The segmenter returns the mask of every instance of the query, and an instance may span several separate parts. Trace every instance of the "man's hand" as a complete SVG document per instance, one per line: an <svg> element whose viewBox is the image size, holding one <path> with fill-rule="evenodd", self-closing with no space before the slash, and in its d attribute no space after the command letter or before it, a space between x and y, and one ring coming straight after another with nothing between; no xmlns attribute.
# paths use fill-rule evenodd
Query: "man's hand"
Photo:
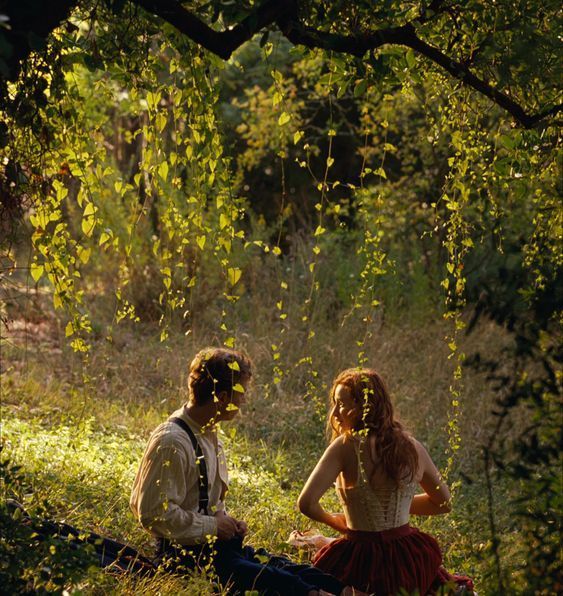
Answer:
<svg viewBox="0 0 563 596"><path fill-rule="evenodd" d="M238 525L240 522L224 513L225 512L219 512L215 515L217 522L217 536L219 540L223 540L227 541L232 539L238 532Z"/></svg>
<svg viewBox="0 0 563 596"><path fill-rule="evenodd" d="M248 527L246 522L238 519L237 524L237 535L238 535L242 537L246 536L248 532Z"/></svg>
<svg viewBox="0 0 563 596"><path fill-rule="evenodd" d="M229 540L236 535L243 537L247 535L248 531L248 527L246 522L241 520L237 520L227 515L224 510L220 510L215 513L215 517L217 518L218 528L218 538L220 539ZM224 517L228 518L234 521L236 526L235 534L229 538L222 538L219 532L219 519Z"/></svg>

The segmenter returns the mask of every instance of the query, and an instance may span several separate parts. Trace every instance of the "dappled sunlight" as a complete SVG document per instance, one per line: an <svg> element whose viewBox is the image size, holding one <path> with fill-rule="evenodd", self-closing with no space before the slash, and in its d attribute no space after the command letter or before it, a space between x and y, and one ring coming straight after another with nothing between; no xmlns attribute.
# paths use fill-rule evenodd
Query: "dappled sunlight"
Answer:
<svg viewBox="0 0 563 596"><path fill-rule="evenodd" d="M440 517L413 516L413 524L439 538L447 568L472 575L481 594L557 592L559 473L562 291L560 86L556 3L474 2L461 8L445 3L263 2L158 3L137 0L94 3L78 0L29 12L13 1L0 15L0 358L2 413L2 456L17 466L0 506L13 496L31 511L124 540L150 553L151 538L131 515L127 498L151 431L188 400L189 361L203 348L220 346L247 353L253 373L235 384L236 404L214 392L215 416L230 470L227 510L248 523L248 543L306 561L310 554L287 545L290 532L312 527L295 505L302 487L325 448L329 391L336 374L351 367L375 368L387 383L398 419L426 447L452 492L452 512ZM86 568L60 589L90 593L225 594L205 572L190 578L119 578ZM28 588L42 574L12 565L10 577ZM338 511L337 497L330 490L323 498L327 510Z"/></svg>

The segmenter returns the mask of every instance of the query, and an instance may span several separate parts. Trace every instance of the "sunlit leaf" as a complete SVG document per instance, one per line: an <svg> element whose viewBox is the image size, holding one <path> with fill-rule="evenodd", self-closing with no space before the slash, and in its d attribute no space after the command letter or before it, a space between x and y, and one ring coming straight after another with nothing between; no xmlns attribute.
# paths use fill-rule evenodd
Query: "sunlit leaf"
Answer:
<svg viewBox="0 0 563 596"><path fill-rule="evenodd" d="M159 164L158 169L158 174L165 182L167 179L169 171L169 167L167 161L165 160Z"/></svg>
<svg viewBox="0 0 563 596"><path fill-rule="evenodd" d="M240 278L242 273L240 269L238 268L228 268L227 272L228 276L228 280L231 286L233 286L238 282Z"/></svg>
<svg viewBox="0 0 563 596"><path fill-rule="evenodd" d="M33 262L30 267L30 273L35 282L36 282L40 279L43 274L44 270L44 266L35 262Z"/></svg>

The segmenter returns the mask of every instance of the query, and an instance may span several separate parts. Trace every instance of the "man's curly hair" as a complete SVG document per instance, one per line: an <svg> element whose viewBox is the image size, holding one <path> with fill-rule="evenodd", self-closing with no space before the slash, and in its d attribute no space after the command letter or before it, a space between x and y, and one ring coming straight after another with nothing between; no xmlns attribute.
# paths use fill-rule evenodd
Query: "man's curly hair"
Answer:
<svg viewBox="0 0 563 596"><path fill-rule="evenodd" d="M197 353L190 365L188 383L190 401L197 405L203 405L212 400L222 391L226 391L230 394L234 385L241 382L241 379L248 380L252 375L252 363L249 357L241 352L224 348L206 348Z"/></svg>

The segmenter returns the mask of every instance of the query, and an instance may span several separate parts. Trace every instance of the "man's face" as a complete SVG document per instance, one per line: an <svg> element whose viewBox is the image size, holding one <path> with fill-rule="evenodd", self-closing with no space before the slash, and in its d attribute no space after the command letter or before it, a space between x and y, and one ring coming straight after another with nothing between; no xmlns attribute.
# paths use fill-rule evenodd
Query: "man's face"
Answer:
<svg viewBox="0 0 563 596"><path fill-rule="evenodd" d="M246 393L249 383L248 377L243 377L238 384L235 385L230 395L226 392L220 392L219 399L218 410L216 420L226 421L234 419L238 413L241 407L245 405L246 401ZM239 390L243 388L243 392Z"/></svg>

